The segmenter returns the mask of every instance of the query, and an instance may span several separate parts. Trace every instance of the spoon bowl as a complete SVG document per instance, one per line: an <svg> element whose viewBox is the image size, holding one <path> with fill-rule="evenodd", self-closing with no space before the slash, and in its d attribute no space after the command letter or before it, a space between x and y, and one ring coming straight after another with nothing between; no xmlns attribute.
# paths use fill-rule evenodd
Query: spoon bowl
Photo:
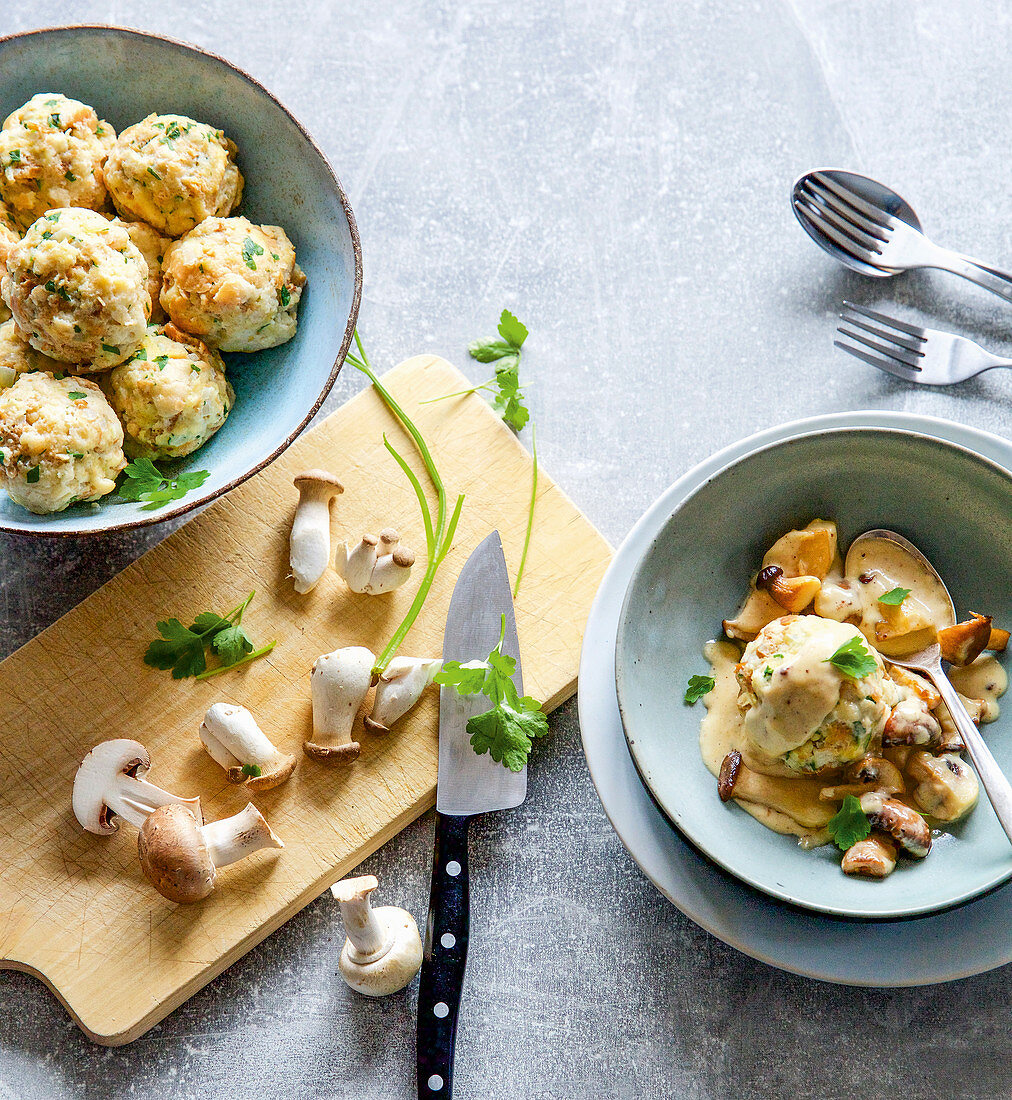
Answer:
<svg viewBox="0 0 1012 1100"><path fill-rule="evenodd" d="M890 663L925 675L939 691L963 741L966 750L1005 833L1012 842L1012 786L998 764L944 671L940 645L937 641L914 653L901 657L889 656ZM952 622L956 622L954 606L944 582L927 557L912 542L890 529L873 529L858 536L852 543L850 553L864 541L875 539L891 541L900 546L934 577L948 598L952 612Z"/></svg>

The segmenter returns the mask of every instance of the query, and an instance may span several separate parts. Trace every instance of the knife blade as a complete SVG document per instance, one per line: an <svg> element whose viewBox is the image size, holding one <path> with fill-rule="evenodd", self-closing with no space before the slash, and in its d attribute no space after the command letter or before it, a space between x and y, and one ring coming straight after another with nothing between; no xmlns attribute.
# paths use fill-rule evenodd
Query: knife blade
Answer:
<svg viewBox="0 0 1012 1100"><path fill-rule="evenodd" d="M473 750L466 728L468 718L488 710L491 702L483 695L461 696L453 687L440 688L439 750L434 858L418 1003L417 1048L418 1097L426 1100L451 1097L456 1026L465 970L469 928L468 825L472 815L520 806L526 795L526 769L516 774ZM521 664L511 589L499 532L494 531L475 549L461 571L451 598L444 635L443 660L485 661L498 640L504 615L505 629L502 651L517 661L512 680L523 695Z"/></svg>

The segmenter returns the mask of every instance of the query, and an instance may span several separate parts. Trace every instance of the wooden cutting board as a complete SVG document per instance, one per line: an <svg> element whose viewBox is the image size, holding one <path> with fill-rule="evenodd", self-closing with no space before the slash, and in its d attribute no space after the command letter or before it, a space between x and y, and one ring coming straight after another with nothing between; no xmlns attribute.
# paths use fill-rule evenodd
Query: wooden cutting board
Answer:
<svg viewBox="0 0 1012 1100"><path fill-rule="evenodd" d="M380 651L414 595L416 579L386 597L355 596L331 572L306 596L295 595L288 573L288 536L297 499L291 477L306 466L329 468L346 486L333 509L334 542L393 525L424 562L424 535L415 494L381 443L384 431L427 482L412 444L370 386L292 446L278 461L193 519L0 665L0 966L33 972L53 990L91 1039L121 1045L142 1034L434 803L438 698L435 689L387 736L361 734L362 756L347 769L327 767L302 755L300 746L311 725L309 671L317 655L353 643ZM287 847L283 852L261 852L221 872L217 890L201 904L179 907L161 898L139 873L135 830L126 823L110 838L84 833L71 814L71 787L78 763L93 744L112 737L133 737L147 746L153 761L149 779L183 795L200 795L207 821L236 813L249 799L244 788L231 786L197 741L197 728L206 709L219 699L248 706L277 745L300 756L291 780L253 799ZM402 653L438 657L449 598L459 569L476 544L495 527L500 530L512 576L520 559L531 480L531 456L476 394L420 406L419 401L467 388L465 377L443 359L419 355L387 374L385 383L422 429L451 497L467 494L455 541ZM526 691L553 708L574 693L583 626L612 551L605 541L542 470L528 564L516 606ZM257 643L280 639L269 657L205 682L175 681L140 660L159 618L230 608L257 590L243 623Z"/></svg>

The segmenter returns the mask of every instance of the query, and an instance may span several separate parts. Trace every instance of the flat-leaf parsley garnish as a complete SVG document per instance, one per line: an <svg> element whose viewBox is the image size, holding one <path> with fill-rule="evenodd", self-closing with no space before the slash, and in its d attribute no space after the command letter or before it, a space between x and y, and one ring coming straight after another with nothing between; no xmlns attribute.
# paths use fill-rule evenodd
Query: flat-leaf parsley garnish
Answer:
<svg viewBox="0 0 1012 1100"><path fill-rule="evenodd" d="M911 590L906 588L899 587L895 587L878 598L879 603L889 606L900 606L910 594Z"/></svg>
<svg viewBox="0 0 1012 1100"><path fill-rule="evenodd" d="M826 659L826 663L830 663L846 676L853 679L859 679L869 675L877 669L878 664L874 656L865 647L859 637L853 637L841 645L832 656Z"/></svg>
<svg viewBox="0 0 1012 1100"><path fill-rule="evenodd" d="M517 661L502 652L506 617L502 615L499 639L486 661L446 662L434 679L437 684L453 688L461 695L484 694L492 703L491 709L468 719L466 728L474 751L480 755L487 752L493 760L518 773L526 766L534 740L545 736L549 731L547 720L538 701L528 696L520 697L512 679Z"/></svg>
<svg viewBox="0 0 1012 1100"><path fill-rule="evenodd" d="M845 851L871 834L871 824L858 798L847 794L840 809L827 824L827 831L841 851Z"/></svg>
<svg viewBox="0 0 1012 1100"><path fill-rule="evenodd" d="M188 471L171 476L162 473L149 458L139 458L127 465L123 472L126 479L118 488L118 495L122 501L143 501L145 510L153 510L171 501L183 498L190 490L200 487L210 475L208 470Z"/></svg>
<svg viewBox="0 0 1012 1100"><path fill-rule="evenodd" d="M692 705L715 688L715 681L713 677L704 675L692 675L689 680L684 696L685 703Z"/></svg>

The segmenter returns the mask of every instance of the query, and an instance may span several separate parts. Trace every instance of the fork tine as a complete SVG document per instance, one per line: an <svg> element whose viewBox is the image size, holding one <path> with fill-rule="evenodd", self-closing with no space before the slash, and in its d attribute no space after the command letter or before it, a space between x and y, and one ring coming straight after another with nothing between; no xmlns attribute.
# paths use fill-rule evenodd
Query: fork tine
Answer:
<svg viewBox="0 0 1012 1100"><path fill-rule="evenodd" d="M812 174L813 178L864 215L883 228L887 228L891 226L892 217L880 208L875 206L850 189L822 173L817 172Z"/></svg>
<svg viewBox="0 0 1012 1100"><path fill-rule="evenodd" d="M924 341L918 341L887 331L861 320L859 316L846 311L840 315L840 319L847 324L865 331L879 338L906 349L919 358L924 357L924 351L920 349Z"/></svg>
<svg viewBox="0 0 1012 1100"><path fill-rule="evenodd" d="M843 233L824 218L818 209L813 209L799 198L795 198L794 203L795 209L821 233L831 239L846 252L855 258L871 266L878 266L879 256L857 244L855 240Z"/></svg>
<svg viewBox="0 0 1012 1100"><path fill-rule="evenodd" d="M906 350L887 343L880 343L865 336L858 332L851 331L840 325L837 330L838 333L865 346L913 369L920 370L918 360L919 356Z"/></svg>
<svg viewBox="0 0 1012 1100"><path fill-rule="evenodd" d="M917 371L888 360L880 359L868 354L861 350L848 345L835 339L834 346L860 359L866 363L888 374L906 381L917 381Z"/></svg>
<svg viewBox="0 0 1012 1100"><path fill-rule="evenodd" d="M861 213L820 185L811 181L806 181L802 189L804 193L815 198L821 206L833 211L847 223L869 238L868 247L876 248L889 239L890 230L884 228Z"/></svg>
<svg viewBox="0 0 1012 1100"><path fill-rule="evenodd" d="M811 205L845 232L852 236L860 244L874 251L879 251L886 238L882 236L876 236L855 224L853 212L839 209L844 205L837 200L829 201L833 196L824 197L826 193L806 186L801 189L801 196Z"/></svg>
<svg viewBox="0 0 1012 1100"><path fill-rule="evenodd" d="M927 339L926 330L922 328L872 310L867 307L844 300L843 304L846 308L906 334L922 342Z"/></svg>

